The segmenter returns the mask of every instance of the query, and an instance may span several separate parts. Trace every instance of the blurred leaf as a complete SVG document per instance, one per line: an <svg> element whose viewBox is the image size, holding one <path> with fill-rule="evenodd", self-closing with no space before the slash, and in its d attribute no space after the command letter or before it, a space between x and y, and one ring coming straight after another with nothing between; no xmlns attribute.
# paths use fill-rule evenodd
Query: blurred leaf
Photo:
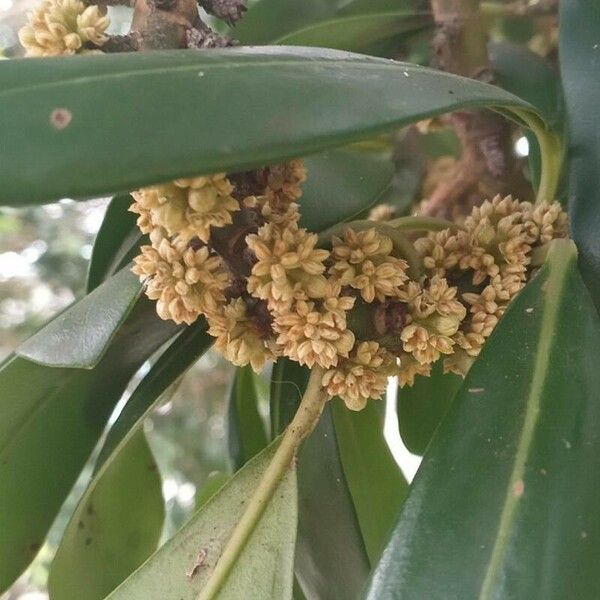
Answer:
<svg viewBox="0 0 600 600"><path fill-rule="evenodd" d="M101 600L153 553L157 546L162 531L164 516L164 507L160 474L142 429L140 427L116 455L94 479L76 510L64 534L50 570L48 585L49 592L53 600Z"/></svg>
<svg viewBox="0 0 600 600"><path fill-rule="evenodd" d="M600 348L600 321L576 268L576 251L572 241L555 241L545 266L516 298L484 348L428 448L390 542L373 577L368 598L383 600L395 598L445 600L470 598L528 600L594 599L600 597L600 572L597 565L600 552L600 481L594 475L600 471L600 372L596 366Z"/></svg>
<svg viewBox="0 0 600 600"><path fill-rule="evenodd" d="M548 61L522 45L504 42L488 44L490 59L499 85L508 91L522 98L534 106L552 129L562 134L565 127L564 118L564 101L559 73ZM533 132L526 130L525 135L529 144L529 160L534 186L537 187L540 175L541 163L539 144Z"/></svg>
<svg viewBox="0 0 600 600"><path fill-rule="evenodd" d="M300 200L301 208L301 225L312 231L319 232L340 222L354 218L377 203L390 190L394 174L394 170L389 151L359 149L355 147L350 147L326 151L303 159L309 176L303 186L303 195Z"/></svg>
<svg viewBox="0 0 600 600"><path fill-rule="evenodd" d="M568 191L571 232L580 253L579 263L584 280L591 293L597 308L600 308L600 222L600 145L597 120L598 100L598 82L600 78L600 40L598 34L600 30L600 4L593 2L562 2L560 6L560 63L565 96L569 134L566 171L568 178Z"/></svg>
<svg viewBox="0 0 600 600"><path fill-rule="evenodd" d="M131 195L115 196L108 205L102 224L96 236L88 271L87 284L88 293L98 286L116 272L124 263L128 262L127 257L132 248L136 246L141 236L140 232L136 225L136 216L127 210L132 202Z"/></svg>
<svg viewBox="0 0 600 600"><path fill-rule="evenodd" d="M258 410L258 396L255 383L255 376L251 366L236 368L229 397L227 412L227 432L229 455L233 465L234 472L238 470L250 459L267 446L268 442L264 424Z"/></svg>
<svg viewBox="0 0 600 600"><path fill-rule="evenodd" d="M463 382L462 378L453 374L444 374L440 360L433 365L431 377L416 376L413 387L405 387L398 390L398 419L401 438L408 450L414 454L423 455L435 430L447 412L457 391Z"/></svg>
<svg viewBox="0 0 600 600"><path fill-rule="evenodd" d="M335 398L332 402L332 411L340 457L353 501L369 558L372 564L376 564L381 555L408 490L408 485L392 455L383 434L383 420L380 408L375 401L370 401L364 409L359 412L354 412L347 409L341 400Z"/></svg>
<svg viewBox="0 0 600 600"><path fill-rule="evenodd" d="M298 536L296 552L296 574L305 595L313 600L346 600L358 597L365 583L370 567L354 506L341 463L330 406L327 406L315 430L304 443L300 452L297 469L299 502ZM279 359L273 368L271 405L273 429L274 434L281 432L294 415L307 384L309 371L288 359Z"/></svg>
<svg viewBox="0 0 600 600"><path fill-rule="evenodd" d="M207 479L199 494L197 494L195 499L196 509L198 510L206 504L231 478L230 474L223 472L214 472L209 474Z"/></svg>
<svg viewBox="0 0 600 600"><path fill-rule="evenodd" d="M103 357L120 327L138 300L142 287L138 278L126 267L95 290L61 313L17 348L17 355L40 364L55 367L74 367L88 369L94 368Z"/></svg>
<svg viewBox="0 0 600 600"><path fill-rule="evenodd" d="M408 11L417 5L416 1L406 0L305 0L300 3L295 0L259 0L252 4L242 20L231 30L231 35L246 45L271 44L286 35L301 29L339 16L404 10Z"/></svg>
<svg viewBox="0 0 600 600"><path fill-rule="evenodd" d="M511 112L515 118L535 118L530 105L498 88L423 67L328 50L300 48L270 47L225 49L208 52L169 51L85 56L14 60L0 62L0 125L6 144L0 167L0 204L42 203L66 196L77 198L103 195L184 176L247 169L365 139L427 117L462 108L488 106ZM51 124L57 110L70 111L69 125L58 129ZM32 167L31 148L41 159ZM144 101L140 103L140 89L144 89ZM164 90L170 89L166 105Z"/></svg>
<svg viewBox="0 0 600 600"><path fill-rule="evenodd" d="M279 442L275 442L248 463L215 495L208 501L184 527L136 572L109 596L107 600L195 600L208 579L234 526L239 520ZM282 481L218 595L222 600L245 600L250 597L262 600L286 600L292 598L294 548L297 516L295 471L291 468Z"/></svg>
<svg viewBox="0 0 600 600"><path fill-rule="evenodd" d="M48 530L100 436L108 418L130 379L143 362L175 334L177 329L173 324L162 321L156 316L154 303L141 299L120 329L104 357L93 370L55 368L38 365L15 355L6 361L0 370L0 529L0 590L6 589L36 555Z"/></svg>
<svg viewBox="0 0 600 600"><path fill-rule="evenodd" d="M401 34L411 34L427 26L431 21L430 17L422 15L418 16L412 11L395 11L387 13L354 15L320 22L294 31L281 37L274 43L287 45L324 47L357 52L372 53L373 46L390 38L395 38Z"/></svg>
<svg viewBox="0 0 600 600"><path fill-rule="evenodd" d="M550 62L522 45L505 42L489 43L488 48L492 65L499 84L505 89L533 105L549 126L559 132L563 130L564 110L564 102L559 73Z"/></svg>

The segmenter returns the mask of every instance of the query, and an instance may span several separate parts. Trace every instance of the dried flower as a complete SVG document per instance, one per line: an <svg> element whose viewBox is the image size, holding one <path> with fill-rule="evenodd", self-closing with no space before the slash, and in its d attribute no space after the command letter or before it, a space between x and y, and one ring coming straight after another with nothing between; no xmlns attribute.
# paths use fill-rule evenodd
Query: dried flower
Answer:
<svg viewBox="0 0 600 600"><path fill-rule="evenodd" d="M140 276L141 280L146 282L146 293L149 298L157 301L157 312L161 318L189 324L195 321L200 314L207 314L217 311L220 303L224 301L224 292L232 280L221 258L210 253L207 247L202 247L196 250L187 246L184 241L178 240L171 242L164 237L156 248L152 246L142 246L140 255L134 259L133 272Z"/></svg>
<svg viewBox="0 0 600 600"><path fill-rule="evenodd" d="M110 22L107 16L102 15L98 6L88 6L80 0L43 0L41 4L28 14L28 22L19 32L19 39L28 57L71 55L85 50L85 44L90 43L100 47L107 39L105 32Z"/></svg>
<svg viewBox="0 0 600 600"><path fill-rule="evenodd" d="M542 243L546 243L555 238L563 238L568 236L568 218L566 213L558 202L550 203L544 202L534 206L527 215L535 227L533 229L536 240Z"/></svg>
<svg viewBox="0 0 600 600"><path fill-rule="evenodd" d="M348 285L358 290L365 301L370 303L376 299L382 301L387 297L397 297L403 284L408 280L407 270L409 265L402 259L390 255L393 249L392 240L387 236L381 234L374 228L361 231L356 231L350 228L346 228L341 238L334 236L332 240L333 247L331 256L336 260L329 271L343 286Z"/></svg>
<svg viewBox="0 0 600 600"><path fill-rule="evenodd" d="M339 396L349 409L358 411L364 408L369 398L378 399L385 393L387 382L387 376L391 373L394 362L394 358L375 341L358 343L347 359L341 359L336 367L329 370L324 374L322 384L330 397Z"/></svg>
<svg viewBox="0 0 600 600"><path fill-rule="evenodd" d="M328 287L324 274L325 268L324 261L329 255L328 251L316 248L318 238L316 234L309 234L306 230L293 225L283 228L268 223L261 227L256 234L251 234L246 238L248 246L256 255L257 262L253 265L251 274L248 279L248 291L256 297L267 300L270 308L275 311L284 306L288 306L295 299L321 298L325 297Z"/></svg>
<svg viewBox="0 0 600 600"><path fill-rule="evenodd" d="M282 349L284 355L302 364L312 368L315 364L328 368L337 365L339 357L347 357L354 344L354 335L347 327L346 313L354 304L355 298L340 296L340 285L330 282L327 287L325 299L319 302L302 300L297 300L288 311L283 312L275 317L274 328L278 334L277 343Z"/></svg>
<svg viewBox="0 0 600 600"><path fill-rule="evenodd" d="M215 346L227 360L238 366L244 366L250 364L253 370L258 373L262 370L267 360L271 360L276 357L274 339L265 333L264 328L252 318L243 299L235 298L221 308L223 309L219 312L207 315L209 327L209 333L215 337Z"/></svg>

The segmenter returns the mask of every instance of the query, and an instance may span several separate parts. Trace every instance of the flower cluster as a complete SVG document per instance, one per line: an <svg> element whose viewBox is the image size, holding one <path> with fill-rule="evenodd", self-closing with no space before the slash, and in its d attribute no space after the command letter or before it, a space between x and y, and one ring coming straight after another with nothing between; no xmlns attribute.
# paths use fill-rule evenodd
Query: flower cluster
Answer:
<svg viewBox="0 0 600 600"><path fill-rule="evenodd" d="M359 222L340 227L322 238L300 226L299 199L306 174L301 161L296 160L277 166L229 176L222 174L178 180L137 190L130 210L137 214L139 228L150 237L151 244L143 247L132 268L146 284L146 294L157 302L157 312L162 318L189 324L204 315L216 347L231 363L261 371L267 361L284 356L310 368L323 369L322 385L328 396L340 396L352 410L361 410L369 399L383 396L389 375L398 375L401 385L413 385L416 376L429 376L433 362L443 359L446 370L464 374L506 309L507 304L519 292L536 263L537 252L553 238L567 235L566 216L558 204L532 205L498 197L475 208L463 225L433 232L414 241L414 251L408 253L392 226Z"/></svg>
<svg viewBox="0 0 600 600"><path fill-rule="evenodd" d="M104 44L107 39L106 31L109 25L109 19L98 6L87 5L80 0L43 0L41 4L28 14L28 22L19 32L19 39L28 57L57 56L94 51L95 48Z"/></svg>
<svg viewBox="0 0 600 600"><path fill-rule="evenodd" d="M460 282L463 291L461 300L468 312L453 337L454 351L444 361L445 370L464 375L467 371L506 309L507 305L524 286L535 264L536 252L551 240L568 236L567 216L558 203L542 203L535 205L515 200L510 196L504 197L498 196L476 208L466 219L463 227L432 232L414 243L422 258L423 265L430 278L441 277L451 282Z"/></svg>

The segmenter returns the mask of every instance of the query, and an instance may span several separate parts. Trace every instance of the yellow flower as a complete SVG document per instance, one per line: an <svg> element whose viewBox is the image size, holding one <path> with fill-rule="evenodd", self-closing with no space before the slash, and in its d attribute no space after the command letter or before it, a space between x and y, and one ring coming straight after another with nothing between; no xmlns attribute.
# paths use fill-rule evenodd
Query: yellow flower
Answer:
<svg viewBox="0 0 600 600"><path fill-rule="evenodd" d="M303 365L312 367L317 364L325 368L336 366L340 357L347 357L354 344L354 335L347 327L346 313L354 304L354 298L340 296L340 284L329 284L325 299L319 302L302 300L298 300L287 310L276 316L273 329L278 333L277 344L282 348L283 354Z"/></svg>
<svg viewBox="0 0 600 600"><path fill-rule="evenodd" d="M163 227L170 236L177 236L184 241L197 237L206 243L210 239L210 227L220 227L232 223L232 212L239 210L239 203L232 196L233 187L223 173L216 175L186 179L179 179L171 183L146 187L131 193L135 201L129 210L139 214L138 225L145 234L157 227Z"/></svg>
<svg viewBox="0 0 600 600"><path fill-rule="evenodd" d="M452 354L454 343L453 337L458 332L460 324L466 315L466 308L456 299L457 287L450 287L446 279L436 275L430 279L426 286L421 286L415 282L409 282L400 298L407 303L409 311L408 323L401 332L400 337L405 352L411 354L421 364L428 364L438 360L441 354Z"/></svg>
<svg viewBox="0 0 600 600"><path fill-rule="evenodd" d="M449 229L445 229L437 232L431 232L425 237L417 239L414 244L423 261L423 266L430 276L437 275L442 277L446 276L447 272L456 268L464 254L464 250L459 241L458 236Z"/></svg>
<svg viewBox="0 0 600 600"><path fill-rule="evenodd" d="M546 243L555 238L563 238L568 236L568 218L566 213L558 202L550 203L544 202L534 206L528 214L530 221L531 228L537 240L542 243Z"/></svg>
<svg viewBox="0 0 600 600"><path fill-rule="evenodd" d="M393 248L392 240L387 236L380 234L375 228L359 231L347 228L341 238L333 236L332 241L333 246L332 253L335 262L329 271L343 286L348 285L358 290L365 301L369 303L376 299L382 301L387 297L395 297L399 295L400 289L408 278L406 271L409 265L402 259L391 256Z"/></svg>
<svg viewBox="0 0 600 600"><path fill-rule="evenodd" d="M98 46L102 45L107 39L105 32L110 22L107 16L102 15L98 6L88 6L80 0L43 0L43 2L28 15L28 22L19 32L19 40L26 51L26 55L31 57L69 55L84 51L86 42Z"/></svg>
<svg viewBox="0 0 600 600"><path fill-rule="evenodd" d="M328 287L327 281L324 275L325 267L324 262L329 254L326 250L316 248L317 236L293 225L282 229L272 224L265 224L254 234L249 235L246 239L249 248L255 253L257 261L252 268L251 274L248 278L248 291L255 297L267 300L270 309L276 311L288 306L295 299L321 298L325 297Z"/></svg>
<svg viewBox="0 0 600 600"><path fill-rule="evenodd" d="M215 337L215 346L227 360L238 366L244 366L250 364L253 370L258 373L263 369L266 361L276 358L273 338L264 329L261 324L254 320L242 298L236 298L223 306L221 311L206 316L209 326L209 333Z"/></svg>
<svg viewBox="0 0 600 600"><path fill-rule="evenodd" d="M133 272L138 275L142 281L146 282L146 293L149 298L157 301L157 312L161 318L189 324L195 321L200 314L207 314L217 311L219 304L225 300L224 291L230 285L231 277L220 257L211 254L206 246L197 250L187 247L186 243L180 240L170 241L164 237L156 248L152 246L142 246L140 255L134 259Z"/></svg>
<svg viewBox="0 0 600 600"><path fill-rule="evenodd" d="M371 209L368 216L368 220L376 222L386 222L391 220L395 216L396 210L394 206L387 204L383 203L376 206Z"/></svg>
<svg viewBox="0 0 600 600"><path fill-rule="evenodd" d="M349 409L358 411L364 408L369 398L378 399L385 393L388 375L391 374L394 358L375 341L359 343L352 351L349 358L340 360L337 367L328 370L323 376L322 384L329 396L339 396Z"/></svg>
<svg viewBox="0 0 600 600"><path fill-rule="evenodd" d="M420 364L411 354L403 353L399 359L400 365L397 370L398 374L398 379L400 387L412 387L415 381L415 377L418 375L429 377L431 373L431 363Z"/></svg>

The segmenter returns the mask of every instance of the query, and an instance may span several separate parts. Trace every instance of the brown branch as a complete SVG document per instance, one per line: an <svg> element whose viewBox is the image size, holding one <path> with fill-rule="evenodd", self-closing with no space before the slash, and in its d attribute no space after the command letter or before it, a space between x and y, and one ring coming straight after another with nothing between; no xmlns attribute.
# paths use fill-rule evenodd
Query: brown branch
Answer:
<svg viewBox="0 0 600 600"><path fill-rule="evenodd" d="M462 144L462 154L452 173L437 185L430 197L423 202L420 212L427 215L449 217L457 209L467 211L486 196L509 193L513 193L523 199L531 196L531 188L524 178L512 149L512 132L510 124L502 117L489 111L466 110L454 113L449 119ZM482 23L478 0L430 0L436 27L433 45L437 65L440 69L456 74L489 82L493 82L493 74L488 55L486 31Z"/></svg>
<svg viewBox="0 0 600 600"><path fill-rule="evenodd" d="M245 0L198 0L199 4L210 14L232 25L239 20L247 9L245 4Z"/></svg>

